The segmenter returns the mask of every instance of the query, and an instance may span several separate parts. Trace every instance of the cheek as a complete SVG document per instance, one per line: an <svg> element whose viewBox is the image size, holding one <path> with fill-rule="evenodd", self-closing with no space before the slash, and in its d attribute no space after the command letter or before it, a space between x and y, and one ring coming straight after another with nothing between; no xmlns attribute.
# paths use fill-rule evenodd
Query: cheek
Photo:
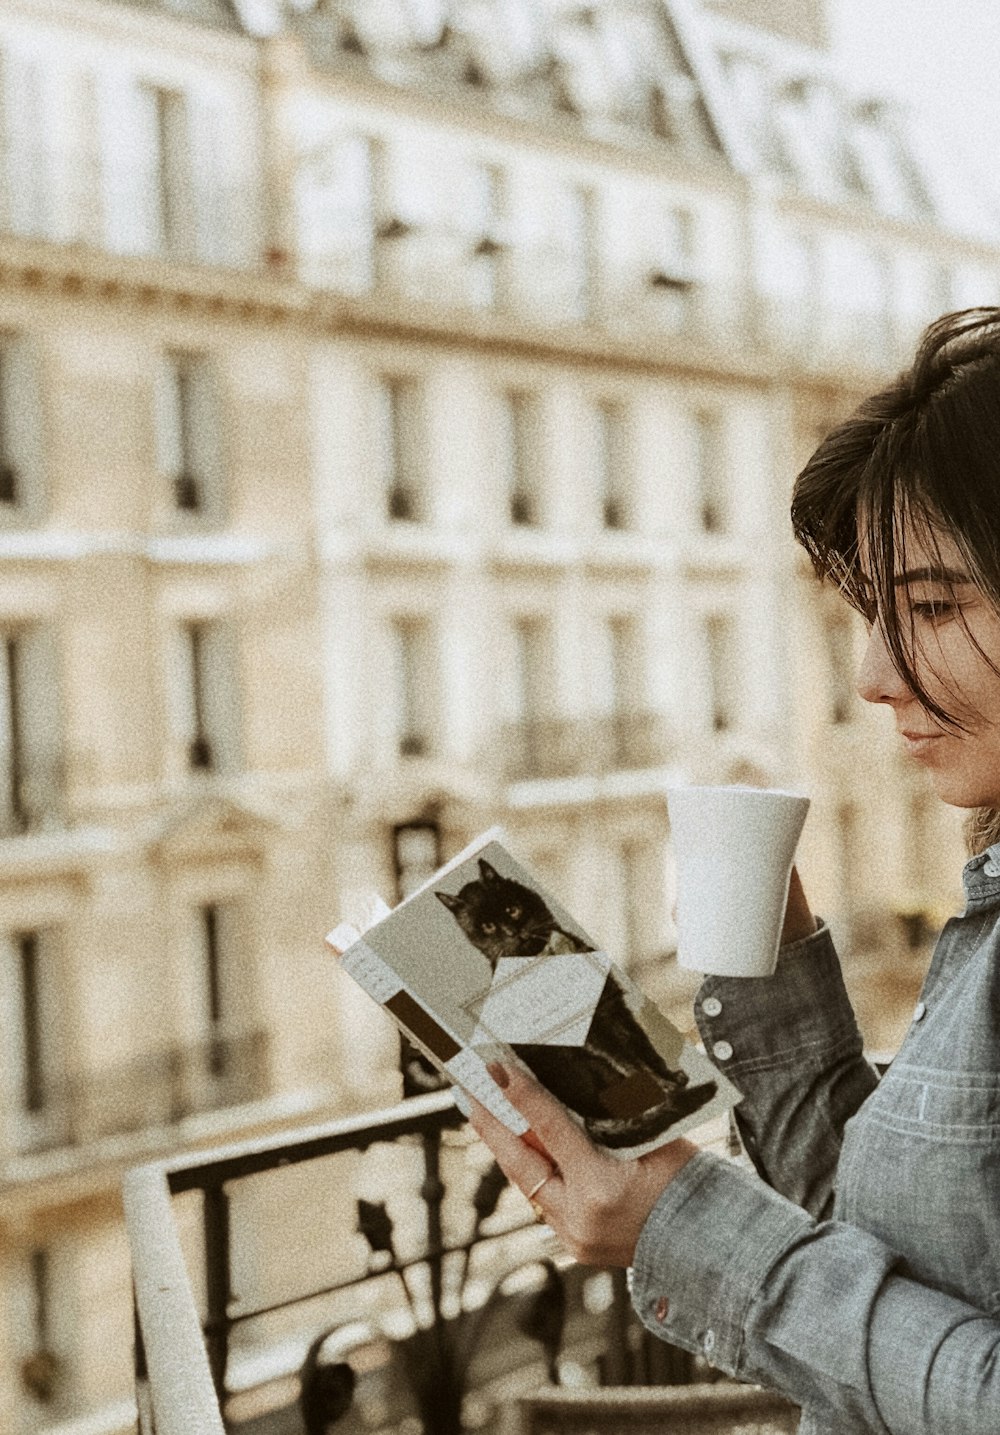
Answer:
<svg viewBox="0 0 1000 1435"><path fill-rule="evenodd" d="M918 642L914 656L917 672L928 691L950 711L956 712L960 708L971 718L974 726L1000 724L1000 676L990 665L992 661L1000 669L1000 647L994 634L973 633L986 655L978 651L970 637L957 621L947 624L935 633L928 634Z"/></svg>

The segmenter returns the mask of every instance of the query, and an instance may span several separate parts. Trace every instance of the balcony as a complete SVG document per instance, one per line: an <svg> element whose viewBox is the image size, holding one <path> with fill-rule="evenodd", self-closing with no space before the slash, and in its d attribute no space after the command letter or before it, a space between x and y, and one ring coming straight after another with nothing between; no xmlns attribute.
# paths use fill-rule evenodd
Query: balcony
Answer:
<svg viewBox="0 0 1000 1435"><path fill-rule="evenodd" d="M503 778L506 782L591 776L664 767L674 755L667 719L657 712L628 711L569 718L531 719L507 725L499 731L492 761L500 764Z"/></svg>
<svg viewBox="0 0 1000 1435"><path fill-rule="evenodd" d="M267 1035L256 1030L246 1034L169 1047L135 1062L61 1079L36 1075L12 1121L11 1144L19 1155L88 1144L107 1138L173 1126L182 1119L264 1098L268 1091Z"/></svg>
<svg viewBox="0 0 1000 1435"><path fill-rule="evenodd" d="M472 1428L490 1435L509 1429L512 1403L523 1400L527 1430L540 1432L575 1421L564 1410L545 1407L543 1390L573 1406L578 1429L610 1429L608 1405L618 1408L620 1429L635 1418L609 1387L639 1387L687 1412L675 1427L696 1435L748 1427L769 1434L791 1428L789 1407L759 1393L713 1381L705 1364L649 1336L630 1310L623 1274L575 1266L563 1256L466 1127L448 1091L411 1099L388 1110L135 1168L126 1177L124 1194L136 1300L136 1385L140 1435L319 1435L338 1421L343 1430L457 1435ZM604 1416L580 1423L581 1406L603 1403Z"/></svg>

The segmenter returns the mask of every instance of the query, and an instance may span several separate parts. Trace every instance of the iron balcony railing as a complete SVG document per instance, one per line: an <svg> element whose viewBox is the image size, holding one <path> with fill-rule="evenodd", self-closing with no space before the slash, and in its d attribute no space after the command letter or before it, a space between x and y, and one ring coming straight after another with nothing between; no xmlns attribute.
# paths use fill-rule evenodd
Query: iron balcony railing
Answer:
<svg viewBox="0 0 1000 1435"><path fill-rule="evenodd" d="M785 1435L797 1430L800 1410L773 1392L721 1382L717 1385L584 1391L545 1390L522 1400L519 1435Z"/></svg>
<svg viewBox="0 0 1000 1435"><path fill-rule="evenodd" d="M81 1145L109 1137L172 1126L187 1117L263 1099L269 1092L268 1035L260 1030L233 1036L217 1036L200 1042L173 1045L135 1061L69 1078L55 1079L43 1072L9 1104L13 1150L20 1155L64 1146Z"/></svg>
<svg viewBox="0 0 1000 1435"><path fill-rule="evenodd" d="M568 718L530 719L507 725L500 730L494 751L507 781L537 778L564 778L661 767L669 763L674 750L668 720L660 713L632 710Z"/></svg>
<svg viewBox="0 0 1000 1435"><path fill-rule="evenodd" d="M571 1374L599 1385L687 1381L705 1366L647 1335L630 1310L622 1272L596 1271L566 1262L463 1122L449 1090L414 1098L386 1111L138 1167L124 1181L125 1214L133 1261L136 1316L136 1384L140 1435L320 1435L336 1422L341 1430L456 1435L466 1428L495 1432L510 1401Z"/></svg>

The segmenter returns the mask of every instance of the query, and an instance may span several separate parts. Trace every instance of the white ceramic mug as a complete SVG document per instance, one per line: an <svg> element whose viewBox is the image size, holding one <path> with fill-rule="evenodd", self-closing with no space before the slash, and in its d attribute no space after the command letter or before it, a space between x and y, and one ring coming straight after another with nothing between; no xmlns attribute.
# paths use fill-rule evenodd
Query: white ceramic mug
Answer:
<svg viewBox="0 0 1000 1435"><path fill-rule="evenodd" d="M680 966L706 974L751 977L770 976L775 970L795 851L811 799L782 790L727 786L688 786L668 789L667 798L677 878L678 959Z"/></svg>

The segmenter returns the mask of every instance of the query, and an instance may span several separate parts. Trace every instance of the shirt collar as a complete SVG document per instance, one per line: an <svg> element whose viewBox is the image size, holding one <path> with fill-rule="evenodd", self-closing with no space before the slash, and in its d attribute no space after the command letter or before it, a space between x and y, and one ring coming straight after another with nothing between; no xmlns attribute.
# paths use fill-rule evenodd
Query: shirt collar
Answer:
<svg viewBox="0 0 1000 1435"><path fill-rule="evenodd" d="M1000 899L1000 841L989 847L969 860L963 869L962 879L968 904L984 905Z"/></svg>

